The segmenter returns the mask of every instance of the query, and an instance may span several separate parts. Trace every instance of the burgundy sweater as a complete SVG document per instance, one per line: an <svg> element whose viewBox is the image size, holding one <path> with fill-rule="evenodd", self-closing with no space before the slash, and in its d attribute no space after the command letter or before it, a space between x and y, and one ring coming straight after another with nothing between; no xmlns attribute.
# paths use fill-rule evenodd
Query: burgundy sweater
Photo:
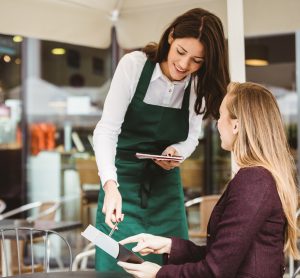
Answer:
<svg viewBox="0 0 300 278"><path fill-rule="evenodd" d="M195 277L200 278L209 278L213 277L222 278L278 278L283 276L284 270L284 256L283 252L284 244L285 217L273 177L267 170L261 167L242 168L231 181L212 212L208 226L207 246L198 246L189 241L176 238L172 238L172 245L171 252L166 264L159 271L156 277L189 278Z"/></svg>

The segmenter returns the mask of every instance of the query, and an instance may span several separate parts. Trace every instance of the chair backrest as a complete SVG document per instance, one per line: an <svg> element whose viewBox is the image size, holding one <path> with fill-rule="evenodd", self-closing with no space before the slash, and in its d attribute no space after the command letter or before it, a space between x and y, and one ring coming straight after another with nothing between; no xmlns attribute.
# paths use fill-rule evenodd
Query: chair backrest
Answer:
<svg viewBox="0 0 300 278"><path fill-rule="evenodd" d="M299 277L297 276L300 272L300 265L293 274L292 272L292 276L291 274L289 277L294 278Z"/></svg>
<svg viewBox="0 0 300 278"><path fill-rule="evenodd" d="M23 205L15 209L9 211L2 214L0 214L0 220L2 220L8 218L26 211L37 209L37 212L31 216L27 217L27 221L31 222L38 219L42 220L54 220L54 217L57 210L61 207L61 203L58 201L51 201L41 202L37 201L39 202L34 202Z"/></svg>
<svg viewBox="0 0 300 278"><path fill-rule="evenodd" d="M220 197L220 195L208 195L202 197L202 201L199 208L200 210L200 232L202 233L206 233L207 231L207 227L210 216L214 207L218 201Z"/></svg>
<svg viewBox="0 0 300 278"><path fill-rule="evenodd" d="M207 229L208 222L213 209L216 204L221 196L222 195L206 195L204 196L198 197L194 199L190 200L185 203L185 207L188 208L197 204L199 205L199 209L200 223L199 231L190 233L191 237L199 237L203 238L206 237Z"/></svg>
<svg viewBox="0 0 300 278"><path fill-rule="evenodd" d="M4 201L0 199L0 213L1 213L5 210L6 206L6 203Z"/></svg>
<svg viewBox="0 0 300 278"><path fill-rule="evenodd" d="M90 224L91 222L89 207L97 205L99 192L100 188L100 178L98 175L98 171L96 161L94 157L90 157L85 159L83 158L79 158L75 159L75 164L77 171L79 175L81 196L80 203L80 215L81 221L85 224ZM84 215L84 211L86 214L88 215Z"/></svg>
<svg viewBox="0 0 300 278"><path fill-rule="evenodd" d="M93 243L89 243L83 250L83 251L77 254L74 259L72 266L72 271L77 271L78 269L83 270L89 270L88 265L88 258L90 258L90 257L94 259L95 255L95 250L96 252L95 246ZM93 267L92 271L94 269Z"/></svg>
<svg viewBox="0 0 300 278"><path fill-rule="evenodd" d="M58 239L65 243L69 257L69 265L68 270L71 271L72 263L72 253L71 248L67 240L63 236L56 232L51 230L45 230L32 228L18 227L5 227L0 229L1 254L2 264L2 277L9 276L13 274L13 266L17 264L17 272L19 275L25 272L28 272L28 266L26 271L23 258L24 245L29 246L28 255L29 253L30 268L29 272L34 273L36 268L35 259L34 238L39 237L43 237L44 241L42 254L43 258L42 271L45 272L50 272L50 252L51 246L50 242ZM16 254L14 259L12 258L13 254Z"/></svg>
<svg viewBox="0 0 300 278"><path fill-rule="evenodd" d="M40 207L39 205L37 213L31 216L27 217L28 222L29 221L42 220L55 220L56 213L61 207L61 202L57 201L44 201L46 202L41 202Z"/></svg>
<svg viewBox="0 0 300 278"><path fill-rule="evenodd" d="M81 158L77 158L75 161L76 168L78 172L81 186L85 184L97 184L99 187L100 179L98 175L98 171L96 161L94 157L90 158L86 158L88 159Z"/></svg>

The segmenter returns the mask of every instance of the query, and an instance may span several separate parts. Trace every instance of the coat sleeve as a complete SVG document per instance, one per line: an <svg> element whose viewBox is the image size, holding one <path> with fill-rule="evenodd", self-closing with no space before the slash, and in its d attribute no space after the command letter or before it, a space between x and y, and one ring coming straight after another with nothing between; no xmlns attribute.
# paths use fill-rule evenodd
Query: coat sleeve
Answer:
<svg viewBox="0 0 300 278"><path fill-rule="evenodd" d="M170 256L166 256L165 263L166 264L174 264L176 265L181 264L187 262L196 262L200 260L204 259L206 251L206 247L205 245L201 246L199 246L188 240L181 239L179 238L173 237L172 239L172 243L171 252Z"/></svg>
<svg viewBox="0 0 300 278"><path fill-rule="evenodd" d="M266 170L258 168L248 168L241 170L231 182L228 188L228 194L226 198L226 204L219 220L215 223L216 227L216 233L209 249L206 255L205 259L195 262L186 263L179 265L172 264L163 266L157 274L157 277L170 277L175 278L196 277L200 278L225 277L231 278L236 276L238 270L247 253L254 238L267 218L270 214L274 197L274 192L276 193L276 187L273 178ZM180 245L185 255L189 251L193 257L194 247L189 244ZM170 258L174 255L171 249ZM180 252L176 251L177 247L173 251Z"/></svg>

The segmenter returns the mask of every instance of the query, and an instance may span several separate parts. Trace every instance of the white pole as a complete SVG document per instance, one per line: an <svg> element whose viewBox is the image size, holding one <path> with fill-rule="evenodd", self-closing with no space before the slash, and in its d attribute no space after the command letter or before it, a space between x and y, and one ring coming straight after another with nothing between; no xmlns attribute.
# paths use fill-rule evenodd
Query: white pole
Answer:
<svg viewBox="0 0 300 278"><path fill-rule="evenodd" d="M40 40L32 38L27 38L27 45L28 43L27 50L27 54L29 58L27 62L27 69L28 77L32 77L39 78L41 77L41 44Z"/></svg>
<svg viewBox="0 0 300 278"><path fill-rule="evenodd" d="M244 37L244 33L243 0L227 0L227 8L228 42L229 66L230 71L231 81L240 82L245 82L245 56ZM231 155L231 160L232 176L237 172L237 166L232 156Z"/></svg>
<svg viewBox="0 0 300 278"><path fill-rule="evenodd" d="M243 0L227 0L227 13L228 23L227 21L228 29L228 42L229 62L229 66L231 78L231 81L241 82L245 82L245 61L244 38L244 33Z"/></svg>

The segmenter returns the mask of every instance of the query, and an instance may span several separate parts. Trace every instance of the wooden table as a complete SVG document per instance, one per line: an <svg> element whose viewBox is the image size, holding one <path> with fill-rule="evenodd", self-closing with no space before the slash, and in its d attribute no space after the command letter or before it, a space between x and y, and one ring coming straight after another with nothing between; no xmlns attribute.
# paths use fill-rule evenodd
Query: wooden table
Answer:
<svg viewBox="0 0 300 278"><path fill-rule="evenodd" d="M18 278L16 277L33 278L126 278L133 277L126 273L110 272L105 272L85 271L70 271L68 272L56 272L42 273L40 272L29 274L28 273L23 275L10 276L8 277L13 277Z"/></svg>

